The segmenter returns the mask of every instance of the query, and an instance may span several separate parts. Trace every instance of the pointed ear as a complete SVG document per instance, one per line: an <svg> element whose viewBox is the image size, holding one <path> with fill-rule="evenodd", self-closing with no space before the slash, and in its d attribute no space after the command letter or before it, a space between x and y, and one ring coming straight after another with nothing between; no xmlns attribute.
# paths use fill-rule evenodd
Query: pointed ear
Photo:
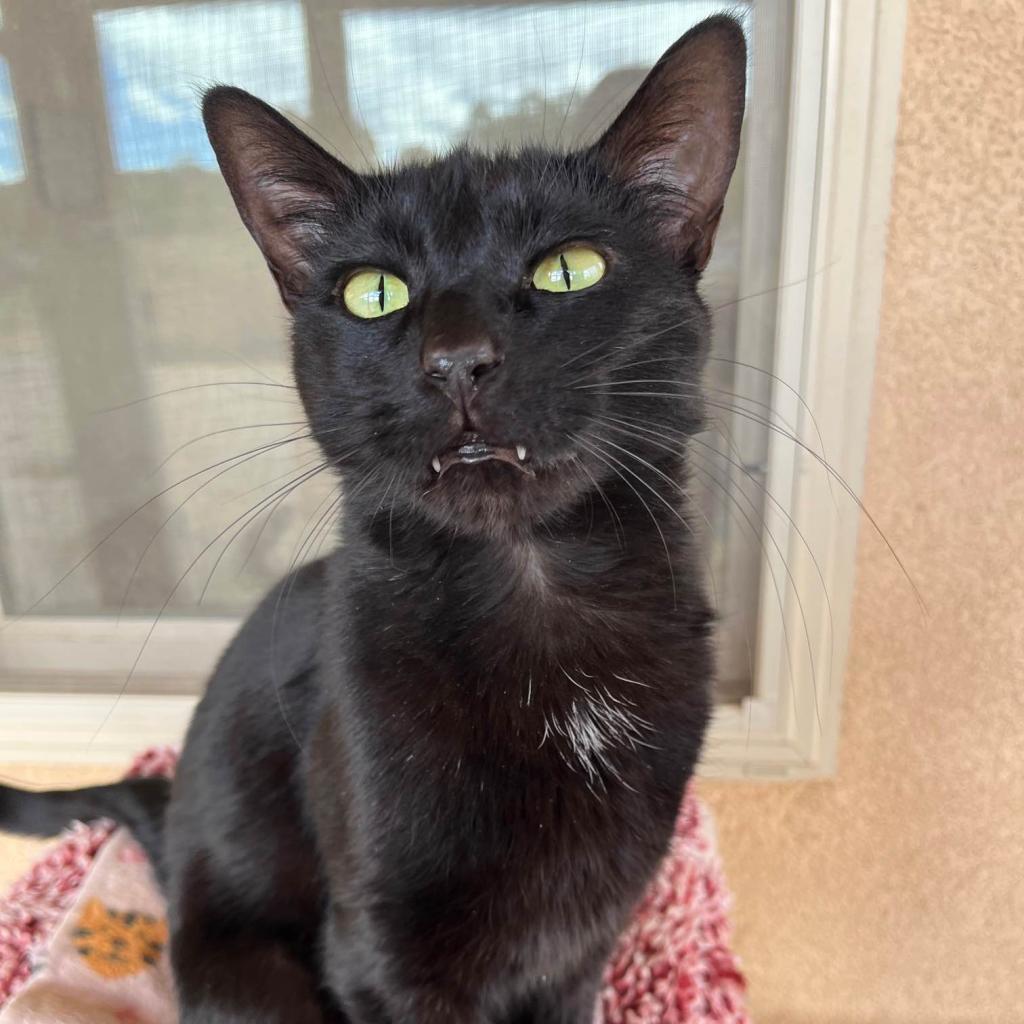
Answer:
<svg viewBox="0 0 1024 1024"><path fill-rule="evenodd" d="M736 162L745 102L746 46L742 28L734 18L715 15L693 28L663 55L634 96L595 147L619 179L665 191L666 203L661 226L667 243L683 264L701 270L709 259L728 184Z"/></svg>
<svg viewBox="0 0 1024 1024"><path fill-rule="evenodd" d="M203 102L203 120L218 163L243 221L260 248L275 279L285 304L291 311L309 286L313 255L325 235L325 222L344 207L357 185L357 176L264 102L239 89L220 86L206 92Z"/></svg>

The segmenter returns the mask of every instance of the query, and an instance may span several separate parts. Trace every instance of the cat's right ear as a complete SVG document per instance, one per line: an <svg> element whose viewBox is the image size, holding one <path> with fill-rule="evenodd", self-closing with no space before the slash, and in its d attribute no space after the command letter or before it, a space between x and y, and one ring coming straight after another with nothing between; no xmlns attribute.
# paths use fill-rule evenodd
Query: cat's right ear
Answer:
<svg viewBox="0 0 1024 1024"><path fill-rule="evenodd" d="M292 311L310 283L313 256L324 237L326 222L343 207L357 186L358 176L305 135L269 105L238 88L219 86L208 90L203 99L203 120L221 170L243 222L259 246L274 277L286 307Z"/></svg>
<svg viewBox="0 0 1024 1024"><path fill-rule="evenodd" d="M696 25L664 54L595 148L622 181L659 189L664 197L659 226L665 242L682 263L701 271L709 259L727 188L737 160L744 109L747 59L744 33L737 19L719 14Z"/></svg>

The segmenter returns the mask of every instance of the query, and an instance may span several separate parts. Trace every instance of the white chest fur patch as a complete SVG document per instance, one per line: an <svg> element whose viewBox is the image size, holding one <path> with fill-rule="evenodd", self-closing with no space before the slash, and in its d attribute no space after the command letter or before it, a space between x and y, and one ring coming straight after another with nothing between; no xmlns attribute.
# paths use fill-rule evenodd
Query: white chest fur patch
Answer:
<svg viewBox="0 0 1024 1024"><path fill-rule="evenodd" d="M616 763L615 752L624 747L635 750L639 746L652 747L646 739L652 727L648 722L637 714L631 702L616 696L597 684L583 685L565 673L580 692L571 699L567 711L545 715L542 745L551 738L557 742L570 767L584 771L591 787L607 773L625 785Z"/></svg>

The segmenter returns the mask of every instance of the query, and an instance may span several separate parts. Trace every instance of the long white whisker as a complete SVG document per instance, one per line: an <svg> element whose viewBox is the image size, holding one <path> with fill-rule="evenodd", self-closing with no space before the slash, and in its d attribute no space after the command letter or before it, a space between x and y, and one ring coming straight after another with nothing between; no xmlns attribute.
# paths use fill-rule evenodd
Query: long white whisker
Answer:
<svg viewBox="0 0 1024 1024"><path fill-rule="evenodd" d="M651 508L636 489L609 460L609 458L599 452L577 435L570 435L578 443L612 470L631 490L646 510L660 537L665 552L673 596L673 606L677 606L677 596L674 571L670 552L666 538Z"/></svg>
<svg viewBox="0 0 1024 1024"><path fill-rule="evenodd" d="M797 585L781 548L771 531L766 527L764 528L784 567L790 586L799 609L803 626L811 672L817 722L820 730L822 726L818 698L817 674L807 618ZM769 571L779 606L780 614L784 612L783 593L770 560L766 560L766 565ZM782 625L791 680L791 693L793 667L789 649L791 643L783 614ZM752 533L758 540L763 553L767 554L764 544L760 539L756 528L743 509L737 503L736 508L744 518ZM722 489L727 498L731 498L727 489L705 470L705 475ZM675 450L651 439L647 442L670 451ZM669 478L669 482L685 495L685 491ZM630 436L640 437L635 431L625 430ZM622 430L613 426L609 424L614 429ZM794 714L796 710L794 702Z"/></svg>

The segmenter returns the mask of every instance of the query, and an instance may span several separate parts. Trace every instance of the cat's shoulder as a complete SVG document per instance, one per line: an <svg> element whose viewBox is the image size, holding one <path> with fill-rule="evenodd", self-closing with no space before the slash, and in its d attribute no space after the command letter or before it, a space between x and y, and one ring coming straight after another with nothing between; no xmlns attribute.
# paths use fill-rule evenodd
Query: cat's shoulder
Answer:
<svg viewBox="0 0 1024 1024"><path fill-rule="evenodd" d="M325 560L318 560L297 568L281 579L265 596L243 623L222 656L208 685L199 709L199 718L235 721L241 708L249 719L260 717L258 709L267 709L276 725L281 725L279 704L308 704L309 688L314 686L319 655L320 628L326 589Z"/></svg>

